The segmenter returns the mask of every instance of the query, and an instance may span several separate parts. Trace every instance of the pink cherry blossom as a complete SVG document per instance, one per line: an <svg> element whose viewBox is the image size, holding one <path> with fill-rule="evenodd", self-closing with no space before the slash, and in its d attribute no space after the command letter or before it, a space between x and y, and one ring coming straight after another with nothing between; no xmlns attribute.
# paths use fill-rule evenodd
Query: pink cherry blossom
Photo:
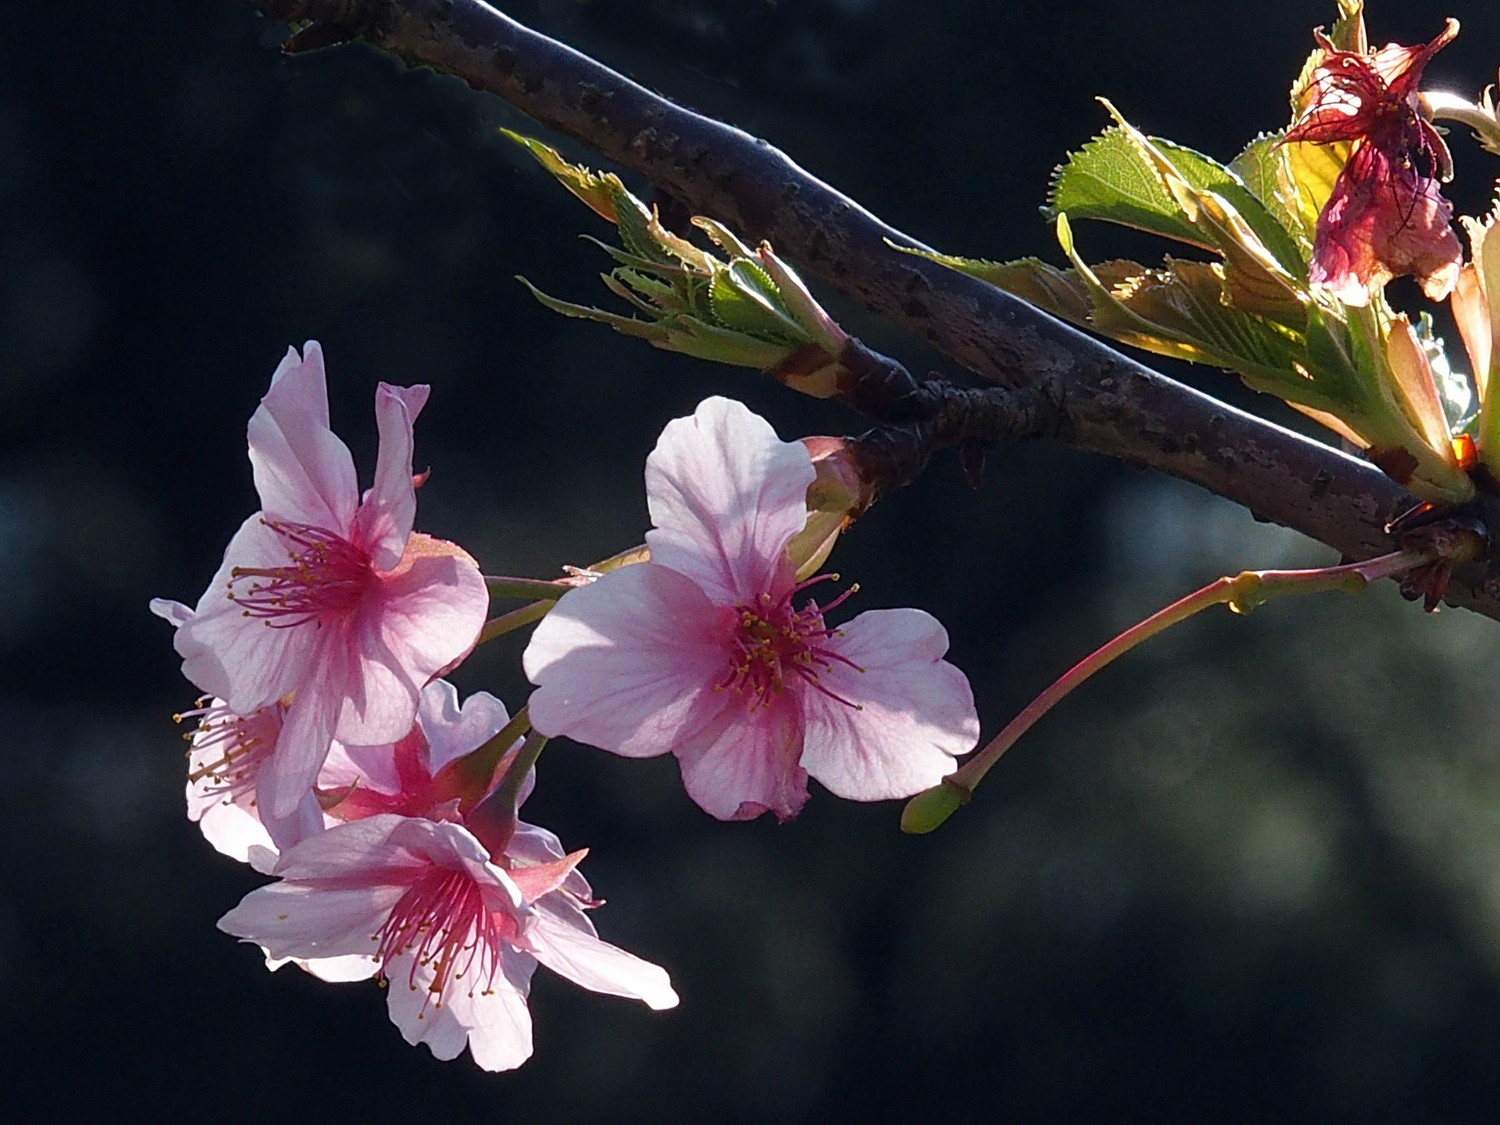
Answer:
<svg viewBox="0 0 1500 1125"><path fill-rule="evenodd" d="M310 789L298 807L296 831L274 841L260 818L256 798L258 775L277 745L287 707L280 701L249 716L237 716L216 698L178 718L200 720L191 735L186 809L209 842L223 854L268 871L266 858L257 858L257 849L273 864L279 846L287 846L335 824L386 811L441 819L449 795L434 793L433 779L447 764L480 747L503 728L510 719L502 702L486 692L473 693L460 707L457 690L448 681L435 680L423 689L415 722L403 739L381 747L346 747L335 740L318 776L316 789ZM534 777L521 789L521 801L529 794Z"/></svg>
<svg viewBox="0 0 1500 1125"><path fill-rule="evenodd" d="M298 816L334 739L360 746L395 742L411 729L422 687L461 660L474 645L488 606L486 587L474 561L457 546L413 532L412 424L428 397L428 388L380 385L375 398L380 444L373 486L361 498L349 449L331 431L321 349L309 341L301 358L290 348L249 425L249 454L263 509L249 518L230 542L220 569L192 612L180 612L175 642L187 678L238 716L252 716L282 701L287 704L276 746L257 776L258 808L271 833ZM171 602L152 607L172 620ZM296 838L289 828L279 843Z"/></svg>
<svg viewBox="0 0 1500 1125"><path fill-rule="evenodd" d="M647 463L650 562L620 569L565 595L537 628L522 661L536 689L527 706L536 730L551 736L564 735L628 757L676 754L688 794L719 819L750 819L769 810L785 821L805 804L809 775L841 797L866 800L906 797L936 784L977 741L978 723L967 679L943 658L947 634L933 617L914 608L866 612L836 629L825 624L826 607L793 601L810 582L798 584L786 547L807 521L806 493L816 474L804 445L779 441L769 424L734 401L711 397L692 416L669 423Z"/></svg>
<svg viewBox="0 0 1500 1125"><path fill-rule="evenodd" d="M583 909L592 904L589 886L575 869L584 852L566 855L551 832L520 824L503 857L492 857L472 834L456 823L381 814L332 828L287 850L276 869L281 881L252 892L218 923L224 931L261 945L272 959L300 959L316 974L330 961L344 975L360 963L387 982L389 1015L409 1043L425 1042L439 1060L455 1058L467 1045L477 1065L493 1072L519 1066L532 1052L529 983L537 962L593 991L639 999L658 1010L676 1006L677 997L664 970L600 940Z"/></svg>

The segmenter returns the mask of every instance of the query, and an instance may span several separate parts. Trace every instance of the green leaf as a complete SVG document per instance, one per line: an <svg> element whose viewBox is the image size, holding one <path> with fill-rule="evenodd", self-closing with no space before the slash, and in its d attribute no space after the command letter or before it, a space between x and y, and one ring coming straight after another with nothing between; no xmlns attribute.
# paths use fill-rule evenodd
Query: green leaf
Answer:
<svg viewBox="0 0 1500 1125"><path fill-rule="evenodd" d="M662 323L668 330L668 342L658 345L701 359L764 370L775 367L786 358L790 349L786 343L762 341L742 333L708 324L696 318L680 317Z"/></svg>
<svg viewBox="0 0 1500 1125"><path fill-rule="evenodd" d="M1248 381L1253 378L1268 384L1294 381L1293 367L1301 355L1300 340L1284 328L1261 317L1230 306L1224 300L1224 272L1218 264L1167 260L1165 270L1147 270L1130 263L1112 263L1110 274L1088 267L1077 254L1066 217L1059 217L1058 238L1094 304L1090 325L1108 337L1161 354L1238 371Z"/></svg>
<svg viewBox="0 0 1500 1125"><path fill-rule="evenodd" d="M1165 186L1147 154L1123 129L1115 125L1093 140L1056 171L1046 211L1051 219L1064 212L1075 218L1091 218L1133 227L1211 250L1216 249ZM1158 138L1148 138L1193 190L1214 192L1226 200L1240 215L1280 265L1293 275L1301 272L1305 261L1283 224L1234 172L1201 153Z"/></svg>
<svg viewBox="0 0 1500 1125"><path fill-rule="evenodd" d="M1318 218L1332 193L1335 183L1349 157L1350 143L1318 144L1307 142L1293 142L1282 146L1282 189L1291 206L1295 207L1295 223L1309 247L1313 244Z"/></svg>
<svg viewBox="0 0 1500 1125"><path fill-rule="evenodd" d="M1278 134L1262 134L1251 142L1229 165L1229 169L1238 176L1291 238L1297 249L1296 275L1304 275L1312 244L1309 230L1305 230L1303 217L1295 191L1288 191L1285 153Z"/></svg>
<svg viewBox="0 0 1500 1125"><path fill-rule="evenodd" d="M722 326L737 331L759 336L766 332L768 321L774 314L763 303L734 284L727 270L720 270L715 273L710 290L710 297L713 319Z"/></svg>
<svg viewBox="0 0 1500 1125"><path fill-rule="evenodd" d="M624 189L618 178L611 174L597 174L566 161L557 150L533 138L503 128L499 131L509 139L526 149L540 164L571 192L602 217L612 223L616 222L614 188Z"/></svg>
<svg viewBox="0 0 1500 1125"><path fill-rule="evenodd" d="M1074 270L1061 270L1035 257L1006 262L996 262L944 254L890 243L892 247L904 253L929 260L997 287L1041 309L1081 327L1092 327L1089 318L1092 308L1087 289Z"/></svg>
<svg viewBox="0 0 1500 1125"><path fill-rule="evenodd" d="M693 224L704 231L714 243L733 257L750 258L754 256L754 251L725 226L706 216L695 216L692 220Z"/></svg>

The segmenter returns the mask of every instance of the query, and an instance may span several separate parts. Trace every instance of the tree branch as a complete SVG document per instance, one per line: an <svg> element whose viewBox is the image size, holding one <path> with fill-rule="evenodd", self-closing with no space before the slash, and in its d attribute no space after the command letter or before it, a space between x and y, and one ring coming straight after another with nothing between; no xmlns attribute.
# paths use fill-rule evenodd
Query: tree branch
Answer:
<svg viewBox="0 0 1500 1125"><path fill-rule="evenodd" d="M1255 516L1296 529L1353 558L1367 558L1392 549L1385 525L1416 503L1413 497L1374 467L1181 385L993 287L889 248L921 245L809 174L764 141L673 104L571 48L538 34L478 0L242 0L272 18L306 26L286 45L291 53L358 37L414 66L428 66L457 75L475 89L496 94L549 128L574 137L610 160L632 169L695 212L712 216L752 240L766 239L804 269L920 336L961 365L1004 386L1038 388L1060 410L1059 438L1078 449L1113 456L1193 482L1248 508ZM1447 599L1500 620L1500 577L1473 565L1456 572Z"/></svg>

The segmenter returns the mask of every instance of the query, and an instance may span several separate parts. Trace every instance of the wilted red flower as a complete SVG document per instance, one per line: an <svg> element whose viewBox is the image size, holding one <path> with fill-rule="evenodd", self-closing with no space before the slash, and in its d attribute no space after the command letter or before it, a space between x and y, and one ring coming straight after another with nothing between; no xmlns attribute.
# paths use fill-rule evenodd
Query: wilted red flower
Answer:
<svg viewBox="0 0 1500 1125"><path fill-rule="evenodd" d="M1458 21L1449 18L1442 33L1422 48L1391 45L1370 53L1337 50L1320 29L1314 33L1325 54L1305 88L1300 116L1284 137L1284 142L1352 143L1352 151L1318 219L1308 281L1325 286L1347 304L1367 305L1370 293L1396 276L1414 275L1430 300L1443 300L1452 289L1462 263L1462 249L1451 227L1452 205L1440 194L1440 184L1451 177L1451 158L1439 133L1418 109L1418 86L1427 61L1458 34Z"/></svg>

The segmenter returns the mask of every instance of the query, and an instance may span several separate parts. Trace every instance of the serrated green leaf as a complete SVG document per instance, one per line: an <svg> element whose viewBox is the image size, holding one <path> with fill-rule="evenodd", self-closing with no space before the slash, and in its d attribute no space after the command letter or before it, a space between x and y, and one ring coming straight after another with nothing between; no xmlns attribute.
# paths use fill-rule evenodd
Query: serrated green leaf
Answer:
<svg viewBox="0 0 1500 1125"><path fill-rule="evenodd" d="M1339 15L1334 24L1330 36L1330 41L1340 50L1362 54L1368 50L1368 42L1363 17L1364 0L1338 0Z"/></svg>
<svg viewBox="0 0 1500 1125"><path fill-rule="evenodd" d="M1297 250L1296 275L1303 276L1311 253L1312 240L1306 229L1296 193L1288 191L1284 151L1278 134L1262 134L1251 142L1229 166L1290 236Z"/></svg>
<svg viewBox="0 0 1500 1125"><path fill-rule="evenodd" d="M591 243L605 252L622 266L676 282L687 279L691 274L689 270L679 263L657 261L641 257L586 234L580 236L583 240Z"/></svg>
<svg viewBox="0 0 1500 1125"><path fill-rule="evenodd" d="M623 190L623 186L613 174L598 174L566 161L557 150L536 139L503 128L499 131L509 139L526 149L539 163L572 193L602 217L612 223L616 222L614 187Z"/></svg>
<svg viewBox="0 0 1500 1125"><path fill-rule="evenodd" d="M705 232L714 243L733 257L750 258L754 256L754 251L725 226L706 216L695 216L692 220L693 224Z"/></svg>
<svg viewBox="0 0 1500 1125"><path fill-rule="evenodd" d="M1114 125L1073 155L1055 174L1046 211L1052 219L1064 212L1075 218L1091 218L1134 227L1208 249L1218 249L1183 211L1146 155L1123 129ZM1159 138L1148 138L1193 190L1216 192L1232 206L1282 267L1293 273L1302 270L1303 257L1283 225L1234 172L1201 153Z"/></svg>
<svg viewBox="0 0 1500 1125"><path fill-rule="evenodd" d="M1168 261L1166 270L1148 270L1107 280L1078 257L1065 216L1058 221L1058 238L1094 303L1090 322L1095 329L1115 339L1161 354L1238 371L1243 377L1286 381L1300 353L1300 342L1290 332L1260 317L1229 306L1223 299L1223 270L1218 264Z"/></svg>
<svg viewBox="0 0 1500 1125"><path fill-rule="evenodd" d="M620 267L611 274L602 275L607 285L616 292L625 287L650 303L646 308L664 309L671 311L682 311L675 306L687 307L679 298L680 287L651 274L626 267Z"/></svg>
<svg viewBox="0 0 1500 1125"><path fill-rule="evenodd" d="M626 251L642 259L664 265L676 265L677 259L662 248L656 239L652 237L651 216L636 199L621 187L621 193L614 196L617 216L617 229Z"/></svg>
<svg viewBox="0 0 1500 1125"><path fill-rule="evenodd" d="M1294 220L1308 246L1313 244L1318 219L1349 156L1350 145L1345 142L1324 145L1307 142L1292 142L1282 146L1282 190L1295 207Z"/></svg>
<svg viewBox="0 0 1500 1125"><path fill-rule="evenodd" d="M735 287L750 297L781 315L786 316L786 310L774 281L766 270L752 258L735 258L730 261L726 271Z"/></svg>
<svg viewBox="0 0 1500 1125"><path fill-rule="evenodd" d="M766 328L767 312L765 308L735 286L725 270L716 271L709 292L713 318L720 325L729 329L749 333L758 333Z"/></svg>

